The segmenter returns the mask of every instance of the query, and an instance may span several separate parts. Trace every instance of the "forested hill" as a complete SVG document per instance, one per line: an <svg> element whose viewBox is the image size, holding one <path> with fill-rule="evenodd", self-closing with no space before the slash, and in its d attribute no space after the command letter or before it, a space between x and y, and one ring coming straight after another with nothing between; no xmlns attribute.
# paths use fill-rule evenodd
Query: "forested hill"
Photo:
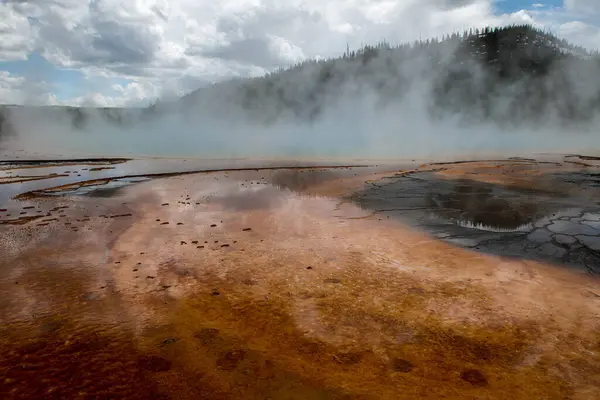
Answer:
<svg viewBox="0 0 600 400"><path fill-rule="evenodd" d="M256 78L240 79L217 83L194 91L175 102L159 102L145 109L92 109L68 107L52 107L35 113L59 114L62 121L70 121L72 127L80 129L99 120L117 126L127 126L168 115L179 115L198 120L247 122L267 125L277 122L310 124L325 118L371 107L374 112L404 110L407 104L418 108L431 120L449 118L465 123L488 121L503 125L550 123L584 125L600 114L600 57L543 31L524 25L470 31L394 46L384 42L356 50L347 49L343 56L334 59L312 60ZM7 129L11 110L4 108L3 131Z"/></svg>
<svg viewBox="0 0 600 400"><path fill-rule="evenodd" d="M584 122L600 111L600 59L597 53L591 53L543 31L525 25L469 31L440 38L394 46L384 42L354 51L348 51L340 58L305 62L288 69L277 71L266 76L249 80L217 84L194 92L183 98L182 102L192 108L212 109L213 115L225 112L214 99L225 99L226 103L239 105L251 118L268 122L284 115L303 121L316 119L341 99L356 98L367 95L376 97L378 107L396 107L409 96L418 96L420 101L424 101L432 118L458 114L464 121L488 119L501 123L535 122L552 114L565 124Z"/></svg>

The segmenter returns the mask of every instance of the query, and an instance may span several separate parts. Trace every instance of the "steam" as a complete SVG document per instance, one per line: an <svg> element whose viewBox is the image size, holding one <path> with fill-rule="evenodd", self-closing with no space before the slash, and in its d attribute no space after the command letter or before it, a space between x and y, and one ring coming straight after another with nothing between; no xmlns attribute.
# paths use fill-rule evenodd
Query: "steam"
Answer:
<svg viewBox="0 0 600 400"><path fill-rule="evenodd" d="M537 152L575 152L597 147L598 115L600 108L600 66L596 61L567 57L550 65L543 75L515 80L490 79L490 69L461 54L462 40L448 40L440 43L419 44L401 51L390 50L384 45L333 61L312 62L264 77L219 83L197 91L175 102L158 104L148 109L123 109L13 108L4 112L18 135L5 140L10 148L66 155L231 158L295 158L394 159L480 157L493 153L528 155Z"/></svg>

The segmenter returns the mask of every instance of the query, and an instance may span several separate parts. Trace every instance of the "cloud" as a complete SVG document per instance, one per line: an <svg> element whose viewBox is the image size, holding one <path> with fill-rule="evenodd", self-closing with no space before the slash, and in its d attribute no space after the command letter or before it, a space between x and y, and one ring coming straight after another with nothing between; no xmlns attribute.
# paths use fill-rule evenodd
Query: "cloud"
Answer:
<svg viewBox="0 0 600 400"><path fill-rule="evenodd" d="M567 10L575 11L580 12L585 12L598 13L598 2L594 0L564 0L564 5Z"/></svg>
<svg viewBox="0 0 600 400"><path fill-rule="evenodd" d="M33 33L28 20L26 16L20 13L9 3L0 3L0 61L24 60L33 49L34 41Z"/></svg>
<svg viewBox="0 0 600 400"><path fill-rule="evenodd" d="M43 81L32 81L22 76L11 74L5 71L0 71L0 102L4 104L31 104L35 105L58 104L57 98L51 93L52 89L50 85Z"/></svg>
<svg viewBox="0 0 600 400"><path fill-rule="evenodd" d="M136 1L104 0L83 1L79 0L5 1L0 4L0 60L23 60L31 51L37 51L58 68L70 68L82 71L93 81L94 77L124 78L135 82L130 88L116 93L109 87L106 92L74 96L72 101L88 104L115 105L139 103L141 95L157 97L187 92L207 83L238 76L256 76L306 59L341 55L348 45L353 48L385 39L393 44L436 36L473 27L524 22L547 28L573 42L588 48L597 47L600 42L599 18L589 18L596 8L596 0L565 0L565 8L553 9L537 7L508 14L497 14L492 0L321 0L291 0L284 2L272 0L223 0L218 2L203 0L140 0Z"/></svg>

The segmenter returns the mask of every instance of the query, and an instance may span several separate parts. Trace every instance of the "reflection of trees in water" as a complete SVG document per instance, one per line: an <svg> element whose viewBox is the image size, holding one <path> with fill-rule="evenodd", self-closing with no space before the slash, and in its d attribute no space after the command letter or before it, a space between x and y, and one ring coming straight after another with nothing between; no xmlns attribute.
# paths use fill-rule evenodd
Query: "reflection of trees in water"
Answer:
<svg viewBox="0 0 600 400"><path fill-rule="evenodd" d="M501 229L516 229L533 222L540 209L537 203L512 199L500 198L495 195L493 189L483 184L479 185L472 182L461 182L456 184L448 191L431 192L426 195L425 200L427 207L435 209L437 214L445 218L457 221L470 223L476 226L481 225Z"/></svg>
<svg viewBox="0 0 600 400"><path fill-rule="evenodd" d="M10 119L9 110L4 109L0 109L0 142L4 139L13 134L14 134L14 129L10 121Z"/></svg>
<svg viewBox="0 0 600 400"><path fill-rule="evenodd" d="M335 179L335 178L340 176L331 170L306 170L302 171L294 170L284 170L274 174L271 180L272 184L281 189L288 189L292 191L303 191L314 185Z"/></svg>

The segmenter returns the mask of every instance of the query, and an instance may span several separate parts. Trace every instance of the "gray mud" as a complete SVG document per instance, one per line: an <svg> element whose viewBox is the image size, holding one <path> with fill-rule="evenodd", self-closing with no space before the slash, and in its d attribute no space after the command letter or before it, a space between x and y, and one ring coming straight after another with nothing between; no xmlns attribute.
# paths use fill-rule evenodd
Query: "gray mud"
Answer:
<svg viewBox="0 0 600 400"><path fill-rule="evenodd" d="M353 194L350 198L364 209L373 211L373 217L397 219L411 226L421 229L442 240L459 246L494 255L524 258L584 268L594 275L600 274L600 207L594 197L586 194L586 190L600 185L600 178L591 173L557 173L553 178L560 182L576 183L580 186L578 191L544 191L491 184L468 179L452 180L440 178L430 172L415 172L388 177L376 182L371 182L361 191Z"/></svg>

